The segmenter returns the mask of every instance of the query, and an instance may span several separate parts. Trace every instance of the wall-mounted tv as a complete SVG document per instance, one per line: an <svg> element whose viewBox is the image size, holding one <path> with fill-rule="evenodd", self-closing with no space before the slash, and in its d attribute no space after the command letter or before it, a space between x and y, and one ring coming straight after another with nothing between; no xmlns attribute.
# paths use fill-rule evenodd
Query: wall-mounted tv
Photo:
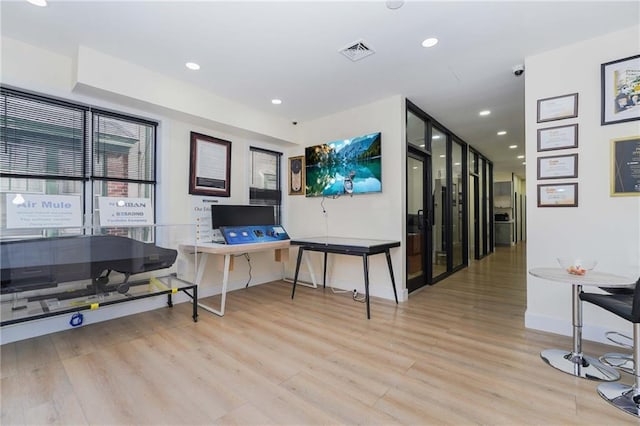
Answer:
<svg viewBox="0 0 640 426"><path fill-rule="evenodd" d="M351 138L305 148L306 178L306 197L350 195L382 191L381 164L381 132Z"/></svg>

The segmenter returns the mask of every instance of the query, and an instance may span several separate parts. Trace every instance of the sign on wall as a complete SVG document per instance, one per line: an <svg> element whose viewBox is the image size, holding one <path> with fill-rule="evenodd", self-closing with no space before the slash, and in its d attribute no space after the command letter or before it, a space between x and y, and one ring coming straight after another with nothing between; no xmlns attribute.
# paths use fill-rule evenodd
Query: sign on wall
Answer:
<svg viewBox="0 0 640 426"><path fill-rule="evenodd" d="M111 197L98 197L98 205L100 212L100 226L142 226L154 224L153 215L153 210L151 200L147 198L133 198Z"/></svg>
<svg viewBox="0 0 640 426"><path fill-rule="evenodd" d="M6 193L6 202L7 228L48 228L71 227L82 227L82 222L81 197L72 195L50 195L28 194Z"/></svg>

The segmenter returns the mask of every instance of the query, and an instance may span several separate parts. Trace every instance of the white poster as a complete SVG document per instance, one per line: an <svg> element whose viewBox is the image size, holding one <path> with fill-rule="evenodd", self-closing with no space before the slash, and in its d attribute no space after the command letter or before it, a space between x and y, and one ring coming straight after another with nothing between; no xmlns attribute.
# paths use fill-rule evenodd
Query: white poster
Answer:
<svg viewBox="0 0 640 426"><path fill-rule="evenodd" d="M150 199L146 198L99 197L98 198L98 206L100 214L100 226L145 226L154 224L153 215L153 207Z"/></svg>
<svg viewBox="0 0 640 426"><path fill-rule="evenodd" d="M204 242L209 243L216 239L212 228L211 205L218 202L217 200L205 197L191 196L191 202L192 208L191 215L193 223L196 225L196 242L202 243Z"/></svg>
<svg viewBox="0 0 640 426"><path fill-rule="evenodd" d="M6 193L6 202L7 228L45 228L78 227L82 227L82 218L81 197L73 195L49 195Z"/></svg>

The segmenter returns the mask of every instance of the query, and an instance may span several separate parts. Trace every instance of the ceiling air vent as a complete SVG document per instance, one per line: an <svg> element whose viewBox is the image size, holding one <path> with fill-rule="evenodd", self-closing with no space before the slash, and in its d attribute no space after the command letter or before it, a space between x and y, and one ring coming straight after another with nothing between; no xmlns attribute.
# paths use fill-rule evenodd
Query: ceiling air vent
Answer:
<svg viewBox="0 0 640 426"><path fill-rule="evenodd" d="M353 62L357 61L362 59L375 53L375 51L366 44L363 40L359 40L338 51Z"/></svg>

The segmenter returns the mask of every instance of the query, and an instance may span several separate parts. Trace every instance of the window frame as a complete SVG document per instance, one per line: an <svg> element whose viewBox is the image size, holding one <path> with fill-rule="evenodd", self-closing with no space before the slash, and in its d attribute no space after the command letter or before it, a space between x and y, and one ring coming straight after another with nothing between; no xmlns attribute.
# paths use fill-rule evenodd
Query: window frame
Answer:
<svg viewBox="0 0 640 426"><path fill-rule="evenodd" d="M25 122L37 120L39 112L46 110L47 106L56 106L69 109L70 113L75 110L81 114L80 143L72 146L74 148L80 147L82 169L78 174L77 162L73 160L65 163L61 161L70 154L62 146L46 149L46 140L52 134L36 130L37 139L33 146L40 144L47 154L53 158L58 158L55 163L62 167L54 173L44 170L45 174L12 168L12 162L3 163L0 172L1 180L0 193L4 198L6 193L13 193L12 186L22 180L27 190L18 192L48 194L51 187L72 188L79 184L82 209L82 229L79 233L91 233L93 229L100 228L97 215L88 213L97 211L97 196L110 196L94 190L96 183L106 184L110 182L114 183L149 185L148 196L153 206L153 224L156 220L157 170L158 122L151 120L87 105L29 92L0 85L0 95L2 99L0 106L0 134L6 148L10 142L5 136L10 131L8 120L13 118L8 116L7 103L12 99L23 99L27 102L34 102L34 106L43 104L43 110L25 108L26 113L34 112L24 116ZM122 177L96 173L94 162L96 135L94 131L94 123L100 117L125 121L134 126L146 126L145 134L144 167L134 178L128 178L129 168ZM43 236L64 233L64 229L55 230L47 228L20 228L13 232L7 232L5 217L0 225L4 235L17 233L25 236L39 234ZM39 181L43 182L39 185L43 191L29 191L29 186ZM124 147L123 155L130 155ZM59 195L67 194L63 191L58 190ZM142 140L139 133L139 138L134 144ZM122 198L132 198L127 194ZM47 117L43 115L41 121Z"/></svg>

